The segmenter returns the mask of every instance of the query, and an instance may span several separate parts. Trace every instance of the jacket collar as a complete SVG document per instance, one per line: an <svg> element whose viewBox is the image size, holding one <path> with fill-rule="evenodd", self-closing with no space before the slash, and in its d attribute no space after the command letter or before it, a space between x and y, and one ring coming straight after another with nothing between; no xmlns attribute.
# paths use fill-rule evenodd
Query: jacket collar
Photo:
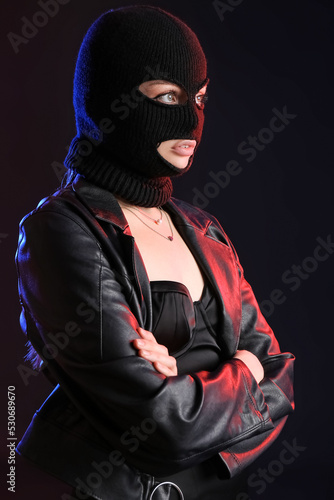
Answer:
<svg viewBox="0 0 334 500"><path fill-rule="evenodd" d="M112 193L93 184L85 180L81 175L77 175L72 185L73 189L86 206L98 218L106 221L118 227L124 232L128 232L129 225L116 198ZM207 229L211 223L210 219L203 214L199 214L199 212L183 202L172 198L162 207L174 214L173 221L175 225L180 226L188 225L197 229L206 234ZM187 205L186 215L184 209L184 205Z"/></svg>
<svg viewBox="0 0 334 500"><path fill-rule="evenodd" d="M75 192L88 209L98 218L111 223L119 227L123 232L127 229L129 225L116 198L112 193L93 184L85 180L82 176L78 174L72 183L72 187Z"/></svg>

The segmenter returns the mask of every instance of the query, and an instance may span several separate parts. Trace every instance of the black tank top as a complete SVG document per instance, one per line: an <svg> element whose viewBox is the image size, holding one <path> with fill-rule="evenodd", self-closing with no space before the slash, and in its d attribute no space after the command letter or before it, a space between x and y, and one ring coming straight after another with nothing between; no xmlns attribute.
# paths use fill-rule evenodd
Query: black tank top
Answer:
<svg viewBox="0 0 334 500"><path fill-rule="evenodd" d="M193 302L188 289L184 284L172 281L151 281L151 285L153 312L153 326L152 330L158 343L165 345L169 349L169 354L177 358L178 374L189 374L204 370L213 372L223 360L224 356L217 342L217 332L221 328L216 299L208 284L205 284L201 299ZM185 500L235 500L241 493L247 493L246 474L242 474L232 480L220 477L220 468L219 459L217 455L195 466L173 475L156 478L157 483L167 481L177 484L182 490ZM169 500L176 500L180 498L176 490L171 489Z"/></svg>
<svg viewBox="0 0 334 500"><path fill-rule="evenodd" d="M218 316L216 301L207 284L205 284L201 299L193 302L188 289L184 284L173 281L151 281L152 302L153 310L153 326L152 330L158 343L167 346L169 353L177 359L178 371L180 375L204 370L211 371L217 368L220 361L221 351L217 342Z"/></svg>

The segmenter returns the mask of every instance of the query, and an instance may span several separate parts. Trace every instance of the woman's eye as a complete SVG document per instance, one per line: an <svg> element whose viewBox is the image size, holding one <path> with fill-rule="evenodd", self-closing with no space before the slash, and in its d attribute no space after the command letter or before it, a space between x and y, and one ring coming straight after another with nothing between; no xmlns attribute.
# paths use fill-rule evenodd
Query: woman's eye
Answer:
<svg viewBox="0 0 334 500"><path fill-rule="evenodd" d="M177 96L176 96L175 92L168 92L168 93L157 95L159 96L155 97L155 100L157 100L160 102L167 104L177 104L178 102Z"/></svg>
<svg viewBox="0 0 334 500"><path fill-rule="evenodd" d="M162 103L171 105L182 104L186 101L186 98L178 94L174 91L170 91L159 95L153 98L156 100ZM197 94L195 98L195 101L197 105L200 109L203 109L208 99L208 98L207 94Z"/></svg>
<svg viewBox="0 0 334 500"><path fill-rule="evenodd" d="M205 104L208 100L208 98L207 94L197 94L195 98L197 106L201 109L203 109L205 105Z"/></svg>

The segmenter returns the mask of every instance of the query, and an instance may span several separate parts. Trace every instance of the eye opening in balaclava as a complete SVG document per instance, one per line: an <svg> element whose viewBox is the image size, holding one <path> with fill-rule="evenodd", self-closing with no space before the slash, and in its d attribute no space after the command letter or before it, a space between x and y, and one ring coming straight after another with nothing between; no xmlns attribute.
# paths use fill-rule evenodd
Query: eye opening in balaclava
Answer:
<svg viewBox="0 0 334 500"><path fill-rule="evenodd" d="M201 104L195 99L199 94L202 88L206 87L209 83L209 79L207 78L201 83L200 83L197 89L189 95L188 91L183 84L179 83L175 81L159 80L146 80L140 84L136 88L136 92L141 95L142 99L146 98L159 103L163 105L183 106L188 102L192 100L196 104L199 109L203 110L206 102L207 102L207 91L203 94L206 98ZM158 85L163 85L167 88L169 84L177 87L184 93L181 96L182 102L176 103L165 103L156 100L156 98L151 97L144 92L139 88L145 83L150 83ZM164 95L175 92L174 88L169 91L165 91L160 94Z"/></svg>
<svg viewBox="0 0 334 500"><path fill-rule="evenodd" d="M205 56L196 36L189 27L177 18L159 8L147 6L136 6L123 8L107 12L100 17L87 32L79 53L74 80L74 102L78 133L71 146L64 165L73 168L92 182L119 195L131 202L144 206L151 206L167 201L172 191L170 177L184 173L190 166L191 160L186 169L178 169L159 155L157 151L157 144L172 139L193 139L200 143L204 119L203 109L198 108L194 98L207 80ZM188 100L183 104L172 105L154 101L137 93L137 99L131 100L139 82L153 80L165 80L178 85L187 92Z"/></svg>

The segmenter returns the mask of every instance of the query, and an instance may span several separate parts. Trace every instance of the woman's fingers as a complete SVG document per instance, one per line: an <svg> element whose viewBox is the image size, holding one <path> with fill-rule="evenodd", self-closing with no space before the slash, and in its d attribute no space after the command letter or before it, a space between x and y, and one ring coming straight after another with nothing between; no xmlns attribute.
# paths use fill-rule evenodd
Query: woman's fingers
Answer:
<svg viewBox="0 0 334 500"><path fill-rule="evenodd" d="M244 362L252 373L254 377L258 383L263 379L264 375L264 370L262 365L258 358L252 353L250 351L244 350L237 350L233 358L235 358L239 359Z"/></svg>
<svg viewBox="0 0 334 500"><path fill-rule="evenodd" d="M175 361L175 366L174 366L171 368L159 362L154 362L153 365L156 370L166 376L175 376L177 375L177 371L176 362L175 358L173 358Z"/></svg>
<svg viewBox="0 0 334 500"><path fill-rule="evenodd" d="M167 355L165 355L158 351L150 351L146 349L140 350L138 351L138 355L151 362L157 371L167 376L177 375L177 370L176 361L174 357Z"/></svg>
<svg viewBox="0 0 334 500"><path fill-rule="evenodd" d="M140 327L137 330L137 331L142 338L148 340L150 340L156 343L156 340L154 336L151 332L144 329Z"/></svg>
<svg viewBox="0 0 334 500"><path fill-rule="evenodd" d="M165 354L165 346L159 346L164 349L156 349L148 350L148 348L138 350L138 355L143 358L151 362L157 371L167 376L177 375L177 366L176 361L174 357L168 355L168 350Z"/></svg>
<svg viewBox="0 0 334 500"><path fill-rule="evenodd" d="M141 339L136 339L134 342L135 347L140 349L146 348L151 351L158 352L162 352L166 354L168 354L168 349L163 345L157 343L156 339L152 333L148 331L141 328L137 329L141 337Z"/></svg>
<svg viewBox="0 0 334 500"><path fill-rule="evenodd" d="M140 339L135 339L133 342L134 347L139 350L146 350L154 353L161 353L165 355L168 355L168 349L164 346L159 344L155 341L146 340Z"/></svg>
<svg viewBox="0 0 334 500"><path fill-rule="evenodd" d="M177 366L175 358L169 355L168 350L164 345L158 344L153 334L150 332L141 328L137 330L141 338L139 339L135 339L133 342L134 347L138 350L138 355L144 358L152 363L156 370L163 374L167 376L177 375Z"/></svg>

